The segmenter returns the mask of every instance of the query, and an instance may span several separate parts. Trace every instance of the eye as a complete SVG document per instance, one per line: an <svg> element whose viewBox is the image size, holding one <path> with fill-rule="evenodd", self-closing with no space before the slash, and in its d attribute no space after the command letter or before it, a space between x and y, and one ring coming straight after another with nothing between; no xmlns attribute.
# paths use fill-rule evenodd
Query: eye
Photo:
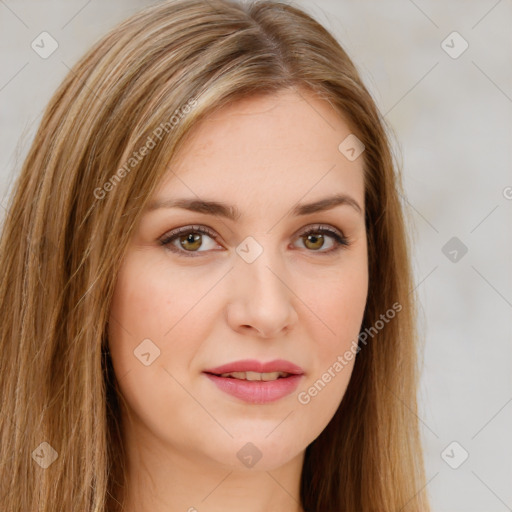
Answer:
<svg viewBox="0 0 512 512"><path fill-rule="evenodd" d="M213 240L217 239L218 235L210 229L203 226L185 226L172 231L166 234L163 238L159 240L160 244L167 247L170 250L181 255L194 257L197 252L204 252L197 249L204 246L203 237L207 237L210 238L210 243L206 245L206 250L214 248Z"/></svg>
<svg viewBox="0 0 512 512"><path fill-rule="evenodd" d="M345 247L349 246L349 240L339 231L337 229L322 225L318 225L309 228L299 235L299 240L302 241L304 247L312 250L308 252L318 252L324 254L331 254ZM320 250L325 249L326 243L330 238L331 242L327 242L327 250Z"/></svg>
<svg viewBox="0 0 512 512"><path fill-rule="evenodd" d="M166 234L159 241L161 245L182 256L187 256L195 257L197 253L206 252L210 250L217 250L214 241L218 239L218 235L210 229L204 226L185 226L174 230ZM300 234L298 240L302 242L304 248L309 249L309 252L317 252L323 254L331 254L349 245L349 240L337 229L322 225L318 225L309 228ZM208 237L209 241L205 246L204 242L204 237ZM327 244L327 250L324 249Z"/></svg>

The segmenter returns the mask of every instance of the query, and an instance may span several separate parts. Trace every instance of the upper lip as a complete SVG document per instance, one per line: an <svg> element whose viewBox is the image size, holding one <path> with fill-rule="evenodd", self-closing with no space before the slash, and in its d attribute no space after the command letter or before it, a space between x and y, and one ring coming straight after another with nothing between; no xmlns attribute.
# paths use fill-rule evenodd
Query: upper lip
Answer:
<svg viewBox="0 0 512 512"><path fill-rule="evenodd" d="M261 373L282 372L300 375L304 373L303 369L287 360L277 359L266 363L255 360L241 360L229 363L213 368L205 370L204 372L219 375L226 373L239 372L248 372L248 371Z"/></svg>

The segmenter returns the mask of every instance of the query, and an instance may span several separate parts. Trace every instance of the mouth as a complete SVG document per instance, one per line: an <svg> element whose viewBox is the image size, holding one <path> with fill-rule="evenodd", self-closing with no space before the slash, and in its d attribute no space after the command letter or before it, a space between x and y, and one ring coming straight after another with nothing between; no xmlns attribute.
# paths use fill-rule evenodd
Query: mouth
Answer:
<svg viewBox="0 0 512 512"><path fill-rule="evenodd" d="M263 373L251 371L245 372L230 372L219 374L204 372L218 377L249 381L264 381L266 382L288 377L293 374L285 372L265 372Z"/></svg>
<svg viewBox="0 0 512 512"><path fill-rule="evenodd" d="M263 363L253 360L246 360L227 364L219 367L207 370L203 372L221 391L247 403L262 404L278 400L292 393L297 387L304 374L303 370L289 361L277 360L267 363Z"/></svg>

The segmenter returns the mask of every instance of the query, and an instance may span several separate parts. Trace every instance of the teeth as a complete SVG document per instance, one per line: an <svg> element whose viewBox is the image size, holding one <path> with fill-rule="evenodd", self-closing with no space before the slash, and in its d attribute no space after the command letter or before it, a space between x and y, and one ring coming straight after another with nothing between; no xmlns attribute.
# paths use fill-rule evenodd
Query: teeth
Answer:
<svg viewBox="0 0 512 512"><path fill-rule="evenodd" d="M262 373L249 371L247 372L234 372L221 374L221 377L231 377L236 379L254 381L269 381L276 380L281 377L287 377L289 374L285 372L272 372Z"/></svg>

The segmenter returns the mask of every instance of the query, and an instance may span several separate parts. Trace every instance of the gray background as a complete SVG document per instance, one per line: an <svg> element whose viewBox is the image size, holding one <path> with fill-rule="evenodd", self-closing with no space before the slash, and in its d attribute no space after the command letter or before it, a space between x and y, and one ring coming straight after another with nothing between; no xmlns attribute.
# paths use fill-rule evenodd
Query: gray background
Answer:
<svg viewBox="0 0 512 512"><path fill-rule="evenodd" d="M296 2L332 30L357 65L378 106L396 134L394 149L403 165L410 228L415 237L414 254L415 279L422 306L421 328L425 342L419 413L425 450L428 485L434 512L500 512L512 509L512 348L512 173L511 150L512 136L512 2L508 0L434 2L425 0L359 1L317 0ZM140 0L37 0L0 0L1 65L0 70L0 215L5 216L6 196L31 142L45 105L65 74L90 45L116 23L154 1ZM48 31L60 46L51 56L43 60L30 46L42 31ZM470 45L459 57L453 58L463 47L464 40ZM463 39L451 35L455 30ZM470 455L461 465L466 451Z"/></svg>

